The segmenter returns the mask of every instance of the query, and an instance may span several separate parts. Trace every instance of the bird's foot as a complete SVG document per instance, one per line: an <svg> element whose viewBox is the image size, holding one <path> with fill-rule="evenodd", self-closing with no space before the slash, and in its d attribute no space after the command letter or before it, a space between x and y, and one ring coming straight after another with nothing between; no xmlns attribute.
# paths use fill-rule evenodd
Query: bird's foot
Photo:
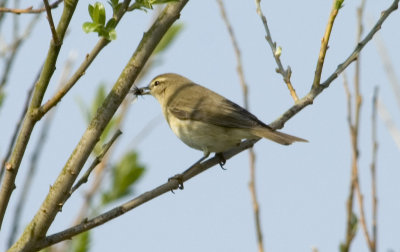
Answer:
<svg viewBox="0 0 400 252"><path fill-rule="evenodd" d="M177 174L174 176L169 178L168 181L168 182L172 180L177 180L178 182L178 189L182 190L184 189L183 182L183 174ZM172 193L175 193L173 192L175 191L171 190Z"/></svg>
<svg viewBox="0 0 400 252"><path fill-rule="evenodd" d="M220 159L219 163L220 167L224 170L226 170L226 168L222 167L226 164L226 160L224 156L223 157L223 153L217 153L214 155Z"/></svg>

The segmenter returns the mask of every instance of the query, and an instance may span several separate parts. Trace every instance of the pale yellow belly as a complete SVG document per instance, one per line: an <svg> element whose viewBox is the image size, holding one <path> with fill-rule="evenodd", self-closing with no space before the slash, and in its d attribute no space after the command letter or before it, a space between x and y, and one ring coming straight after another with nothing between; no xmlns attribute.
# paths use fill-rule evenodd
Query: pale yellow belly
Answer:
<svg viewBox="0 0 400 252"><path fill-rule="evenodd" d="M204 123L199 121L183 120L178 119L173 116L170 116L168 121L171 129L184 143L191 147L196 149L201 150L206 153L209 152L222 152L239 145L242 139L249 138L253 136L241 129L224 128L222 127Z"/></svg>

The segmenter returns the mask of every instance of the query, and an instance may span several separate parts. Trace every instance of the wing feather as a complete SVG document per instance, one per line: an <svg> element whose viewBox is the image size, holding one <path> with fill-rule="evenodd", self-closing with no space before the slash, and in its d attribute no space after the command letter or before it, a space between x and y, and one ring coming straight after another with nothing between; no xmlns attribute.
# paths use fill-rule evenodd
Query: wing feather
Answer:
<svg viewBox="0 0 400 252"><path fill-rule="evenodd" d="M208 123L223 127L232 128L251 128L259 126L271 128L262 122L255 116L237 104L202 86L188 83L180 91L184 91L183 93L174 95L174 98L169 101L168 108L169 112L173 114L176 117L182 120L194 120ZM190 94L190 96L184 95L182 94Z"/></svg>

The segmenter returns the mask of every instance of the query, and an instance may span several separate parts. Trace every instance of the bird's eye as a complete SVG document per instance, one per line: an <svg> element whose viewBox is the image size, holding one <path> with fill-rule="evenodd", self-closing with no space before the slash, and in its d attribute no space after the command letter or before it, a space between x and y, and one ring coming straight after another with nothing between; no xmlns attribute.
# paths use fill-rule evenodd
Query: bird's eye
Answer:
<svg viewBox="0 0 400 252"><path fill-rule="evenodd" d="M154 84L154 86L157 86L161 83L159 81L155 81Z"/></svg>

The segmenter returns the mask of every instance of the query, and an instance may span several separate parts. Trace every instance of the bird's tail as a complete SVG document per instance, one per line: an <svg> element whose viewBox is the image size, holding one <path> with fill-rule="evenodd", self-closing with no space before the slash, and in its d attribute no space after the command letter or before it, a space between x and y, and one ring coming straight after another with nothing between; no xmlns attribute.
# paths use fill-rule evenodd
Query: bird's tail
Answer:
<svg viewBox="0 0 400 252"><path fill-rule="evenodd" d="M293 143L294 142L308 142L307 140L294 136L280 132L264 127L257 127L252 130L253 134L259 137L266 138L273 141L283 145L289 145Z"/></svg>

